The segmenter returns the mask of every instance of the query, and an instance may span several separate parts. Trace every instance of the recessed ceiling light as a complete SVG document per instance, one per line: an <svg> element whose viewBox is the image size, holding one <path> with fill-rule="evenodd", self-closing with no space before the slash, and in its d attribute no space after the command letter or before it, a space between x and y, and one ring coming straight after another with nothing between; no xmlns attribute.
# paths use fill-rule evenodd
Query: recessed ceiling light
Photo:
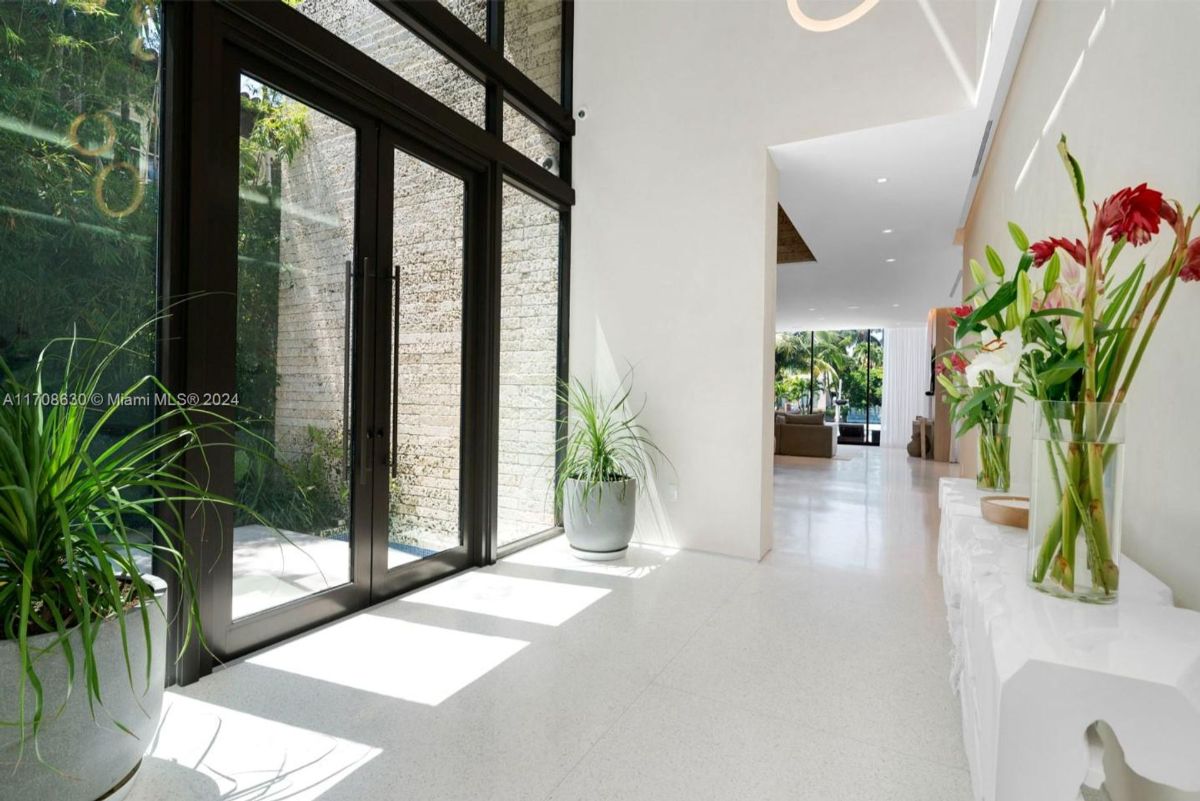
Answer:
<svg viewBox="0 0 1200 801"><path fill-rule="evenodd" d="M856 310L860 308L860 307L856 305L846 307L850 310Z"/></svg>
<svg viewBox="0 0 1200 801"><path fill-rule="evenodd" d="M897 308L901 305L897 303L895 303L891 305L893 308Z"/></svg>
<svg viewBox="0 0 1200 801"><path fill-rule="evenodd" d="M888 178L884 177L880 177L876 179L877 183L882 184L887 182Z"/></svg>
<svg viewBox="0 0 1200 801"><path fill-rule="evenodd" d="M888 263L893 263L897 260L894 258L887 258L885 261Z"/></svg>
<svg viewBox="0 0 1200 801"><path fill-rule="evenodd" d="M808 311L812 312L817 310L814 308L809 308Z"/></svg>
<svg viewBox="0 0 1200 801"><path fill-rule="evenodd" d="M893 233L893 229L889 228L886 228L882 230L883 235L884 234L889 234Z"/></svg>

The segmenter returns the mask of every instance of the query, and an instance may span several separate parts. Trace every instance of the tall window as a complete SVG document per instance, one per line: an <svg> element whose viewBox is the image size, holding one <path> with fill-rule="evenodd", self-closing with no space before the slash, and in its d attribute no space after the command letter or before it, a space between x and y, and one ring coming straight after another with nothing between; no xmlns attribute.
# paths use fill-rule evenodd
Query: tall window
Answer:
<svg viewBox="0 0 1200 801"><path fill-rule="evenodd" d="M505 57L555 100L561 100L562 9L559 0L508 0L505 5ZM504 107L503 126L505 142L545 168L557 173L559 169L560 148L558 140L507 102Z"/></svg>
<svg viewBox="0 0 1200 801"><path fill-rule="evenodd" d="M191 643L178 680L191 681L226 659L496 556L498 548L553 529L563 236L574 196L564 164L575 122L561 103L571 16L557 0L439 0L426 3L355 0L165 3L161 0L0 0L0 358L18 377L30 373L47 342L73 335L117 341L142 328L108 373L107 395L159 370L174 391L199 398L229 393L241 448L189 452L213 490L240 502L186 517L181 538L198 566L195 582L207 643ZM127 405L109 421L103 447L150 419L154 407ZM181 215L160 218L160 195ZM179 47L163 48L165 30Z"/></svg>
<svg viewBox="0 0 1200 801"><path fill-rule="evenodd" d="M245 446L268 454L272 459L239 458L235 471L237 500L246 507L235 514L233 545L233 618L241 618L347 582L350 578L348 441L349 415L347 384L351 363L348 264L353 254L355 136L352 128L259 81L243 76L241 83L236 354L237 416L254 437L242 436Z"/></svg>
<svg viewBox="0 0 1200 801"><path fill-rule="evenodd" d="M517 189L506 186L503 194L498 485L498 539L501 547L554 526L552 483L555 469L556 441L555 405L558 350L559 244L559 213Z"/></svg>
<svg viewBox="0 0 1200 801"><path fill-rule="evenodd" d="M470 121L482 127L485 113L485 89L483 84L473 78L428 44L368 0L304 0L293 4L300 12ZM452 10L472 26L486 25L485 10L477 4L459 1L450 4Z"/></svg>
<svg viewBox="0 0 1200 801"><path fill-rule="evenodd" d="M158 236L159 120L161 30L155 5L137 0L110 0L106 3L0 2L0 32L3 64L0 74L0 353L15 374L26 374L50 339L73 335L121 340L155 315ZM145 330L109 371L110 391L124 388L153 369L155 345L153 326ZM114 435L131 429L151 413L148 407L132 407L113 418L109 428Z"/></svg>
<svg viewBox="0 0 1200 801"><path fill-rule="evenodd" d="M822 412L827 421L841 426L839 442L877 445L879 441L883 378L883 331L878 329L864 330L781 332L776 335L776 408L806 413Z"/></svg>

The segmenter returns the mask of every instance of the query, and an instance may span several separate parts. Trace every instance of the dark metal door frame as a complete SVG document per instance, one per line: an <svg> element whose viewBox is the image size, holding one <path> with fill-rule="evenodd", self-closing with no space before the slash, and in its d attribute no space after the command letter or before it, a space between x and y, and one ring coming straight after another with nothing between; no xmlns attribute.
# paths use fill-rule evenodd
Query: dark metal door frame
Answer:
<svg viewBox="0 0 1200 801"><path fill-rule="evenodd" d="M377 126L372 118L309 85L307 81L226 41L220 46L216 100L205 136L212 144L215 195L225 199L209 216L207 234L221 253L205 269L216 292L209 304L222 307L222 326L210 326L198 319L186 339L197 344L198 359L219 365L220 374L204 391L235 394L234 368L237 344L237 318L238 153L241 77L245 75L266 84L353 128L357 133L354 252L355 278L347 301L351 331L349 384L353 398L365 398L374 372L373 349L363 346L374 325L375 286L364 274L376 260L373 232L377 198L378 154ZM236 620L232 618L233 512L228 506L215 510L219 542L198 590L206 602L205 630L209 648L218 659L229 659L362 607L369 600L372 497L370 490L370 461L361 457L369 452L370 405L351 401L349 420L351 452L350 582ZM214 465L214 478L227 485L221 491L233 498L231 452L222 448L221 463Z"/></svg>
<svg viewBox="0 0 1200 801"><path fill-rule="evenodd" d="M168 313L160 334L159 369L166 384L176 391L232 392L235 382L239 76L243 70L357 129L359 146L355 264L361 276L353 290L357 349L352 385L361 400L353 412L352 450L370 487L354 494L351 538L356 551L351 583L235 623L231 622L231 539L232 512L210 506L187 503L184 542L192 572L187 583L169 580L177 605L171 649L180 648L186 629L186 601L194 589L204 638L192 637L173 668L173 680L186 684L208 674L217 664L467 566L487 564L496 559L496 467L499 397L500 246L503 185L508 182L561 212L559 376L566 377L570 210L575 198L570 182L572 2L563 1L563 103L556 102L503 61L502 5L490 3L489 55L463 34L467 28L449 13L424 2L377 0L377 4L487 85L487 127L480 129L283 3L221 1L209 3L165 0L162 233L160 298ZM383 454L374 445L388 440L367 435L387 426L387 385L375 379L387 346L377 334L365 348L364 332L380 332L391 311L389 293L380 289L391 250L391 173L381 163L394 144L467 178L460 498L464 547L373 580L372 564L387 556L371 533L386 525L386 476L376 467ZM505 98L560 138L561 175L550 174L503 141L501 123ZM205 453L190 453L184 466L218 495L235 495L230 432L213 430L204 433Z"/></svg>
<svg viewBox="0 0 1200 801"><path fill-rule="evenodd" d="M182 385L218 394L235 392L239 133L241 77L253 77L356 130L356 213L350 309L352 366L350 378L351 568L349 582L236 620L232 619L233 513L229 507L204 508L189 524L189 538L200 569L195 574L205 642L178 678L185 682L210 671L215 662L229 660L469 566L486 563L492 527L484 518L489 504L467 501L488 496L498 398L493 379L481 366L494 361L492 320L498 316L490 226L489 170L480 162L450 157L454 149L428 141L426 129L404 131L383 124L371 111L327 92L311 76L246 50L238 37L216 36L213 51L197 48L208 77L198 82L194 102L206 109L205 125L191 129L205 157L202 169L194 169L191 198L190 264L205 264L203 270L188 270L180 284L196 296L172 328L186 345ZM387 369L391 313L392 169L394 148L400 148L463 179L466 184L464 290L462 453L462 546L390 571L387 567L388 472L390 383ZM214 433L208 439L203 468L197 459L189 467L204 471L213 492L234 497L231 435Z"/></svg>
<svg viewBox="0 0 1200 801"><path fill-rule="evenodd" d="M375 318L382 322L375 329L372 442L373 530L370 601L379 601L477 564L483 564L488 527L480 520L478 507L469 500L488 493L484 465L494 459L485 431L489 413L484 403L488 392L478 366L488 360L482 350L487 348L487 321L491 313L486 283L487 199L481 189L486 183L487 171L445 155L419 138L388 127L380 127L375 235L381 264L374 276L376 289ZM391 360L394 293L405 291L398 281L399 266L391 263L394 238L394 166L397 150L464 181L463 232L463 300L461 385L459 417L459 546L389 570L388 562L389 496L389 465L393 443L391 406L395 373L382 368Z"/></svg>

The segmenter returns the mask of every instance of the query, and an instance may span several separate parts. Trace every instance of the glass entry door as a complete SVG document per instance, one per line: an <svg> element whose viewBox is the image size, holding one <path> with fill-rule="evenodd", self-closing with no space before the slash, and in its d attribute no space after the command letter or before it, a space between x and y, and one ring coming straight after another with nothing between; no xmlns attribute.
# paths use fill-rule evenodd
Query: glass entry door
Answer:
<svg viewBox="0 0 1200 801"><path fill-rule="evenodd" d="M467 468L482 461L464 456L465 343L472 330L467 221L483 201L476 174L414 139L389 131L376 118L247 53L230 47L224 86L229 93L223 136L238 143L225 162L227 192L236 190L236 216L222 232L236 241L236 257L219 282L234 307L232 335L215 334L207 354L230 365L228 414L238 421L229 486L238 506L225 510L214 579L203 581L212 650L218 658L230 658L472 564L481 547L467 542L462 501Z"/></svg>
<svg viewBox="0 0 1200 801"><path fill-rule="evenodd" d="M243 450L235 456L236 500L246 508L236 510L232 546L232 618L234 622L351 583L352 543L350 535L353 467L351 458L355 242L358 143L355 128L250 75L241 74L239 150L236 370L237 417L245 430L237 434ZM260 451L261 459L245 451Z"/></svg>
<svg viewBox="0 0 1200 801"><path fill-rule="evenodd" d="M379 472L375 477L377 494L385 500L377 505L373 545L372 596L380 598L470 564L463 512L464 463L470 459L464 438L464 354L469 325L467 302L468 237L466 227L471 214L474 174L417 142L393 132L385 132L380 145L380 251L387 260L386 289L378 295L377 316L384 324L377 333L377 363L387 367L376 388L376 418L382 417L381 440L376 445Z"/></svg>
<svg viewBox="0 0 1200 801"><path fill-rule="evenodd" d="M221 539L211 577L201 579L210 643L217 658L230 658L362 606L369 600L373 490L370 481L371 396L373 284L368 275L374 254L376 126L373 119L309 86L305 81L231 45L222 52L220 151L213 169L220 171L224 193L237 194L229 209L213 209L223 220L217 234L227 256L212 267L223 303L233 304L231 333L214 327L200 350L221 368L229 394L226 414L237 421L232 458L215 466L237 506L222 511Z"/></svg>

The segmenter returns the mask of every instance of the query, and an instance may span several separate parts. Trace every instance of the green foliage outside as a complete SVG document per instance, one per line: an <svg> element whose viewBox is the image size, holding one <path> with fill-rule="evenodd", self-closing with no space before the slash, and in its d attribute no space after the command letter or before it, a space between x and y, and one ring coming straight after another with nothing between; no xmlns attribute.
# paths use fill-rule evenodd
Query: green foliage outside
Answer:
<svg viewBox="0 0 1200 801"><path fill-rule="evenodd" d="M803 401L807 402L810 392L811 382L807 374L790 371L775 380L776 406L782 406L784 402L799 403Z"/></svg>
<svg viewBox="0 0 1200 801"><path fill-rule="evenodd" d="M280 263L281 198L281 166L291 162L309 136L305 107L257 82L245 81L242 93L242 129L248 134L240 138L239 212L238 225L238 319L236 383L243 420L251 425L251 417L259 418L262 435L271 437L277 382L277 316L280 278L286 276L287 268Z"/></svg>
<svg viewBox="0 0 1200 801"><path fill-rule="evenodd" d="M0 354L18 376L31 374L36 356L52 338L71 335L123 337L155 313L158 206L158 166L159 114L158 63L159 29L154 8L131 0L40 2L0 2L0 287ZM104 392L126 385L153 369L154 331L145 330L105 376ZM111 426L124 431L147 416L144 409L119 413Z"/></svg>
<svg viewBox="0 0 1200 801"><path fill-rule="evenodd" d="M29 0L0 3L0 355L19 380L34 373L37 356L51 339L73 335L123 340L132 330L139 332L103 374L102 393L117 391L154 372L155 331L139 325L156 313L159 211L160 29L158 6L146 0ZM268 88L249 82L244 86L240 181L237 386L239 422L268 440L273 437L279 280L287 271L279 262L280 216L280 166L297 156L309 134L305 108ZM311 433L311 451L288 468L241 454L236 474L239 498L254 501L273 525L311 532L343 524L345 483L340 433ZM117 410L107 423L98 447L152 418L151 407L131 406ZM62 366L51 362L45 374L53 380Z"/></svg>
<svg viewBox="0 0 1200 801"><path fill-rule="evenodd" d="M281 170L299 154L311 134L306 107L266 85L245 78L241 98L243 135L240 139L238 255L238 323L236 377L239 400L239 419L247 429L267 440L274 439L276 390L278 385L278 309L280 282L288 280L289 266L280 261L282 193ZM280 529L317 534L346 533L349 492L342 431L308 427L304 452L288 461L256 459L242 451L234 467L238 500ZM234 519L237 524L252 524L253 516L242 512Z"/></svg>
<svg viewBox="0 0 1200 801"><path fill-rule="evenodd" d="M824 411L829 420L843 419L842 409L834 402L839 398L847 399L846 407L865 415L868 404L868 380L873 421L877 418L877 407L881 403L883 374L881 337L878 332L853 330L845 331L790 332L779 333L776 338L775 371L776 405L780 408L788 402L799 405L802 410ZM868 379L868 361L871 365Z"/></svg>
<svg viewBox="0 0 1200 801"><path fill-rule="evenodd" d="M313 533L344 533L345 517L350 499L340 432L308 427L309 453L287 464L255 457L248 449L235 452L235 476L238 499L247 509L235 509L235 525L248 525L259 522L257 515L283 530ZM246 442L252 442L253 437L245 437Z"/></svg>

